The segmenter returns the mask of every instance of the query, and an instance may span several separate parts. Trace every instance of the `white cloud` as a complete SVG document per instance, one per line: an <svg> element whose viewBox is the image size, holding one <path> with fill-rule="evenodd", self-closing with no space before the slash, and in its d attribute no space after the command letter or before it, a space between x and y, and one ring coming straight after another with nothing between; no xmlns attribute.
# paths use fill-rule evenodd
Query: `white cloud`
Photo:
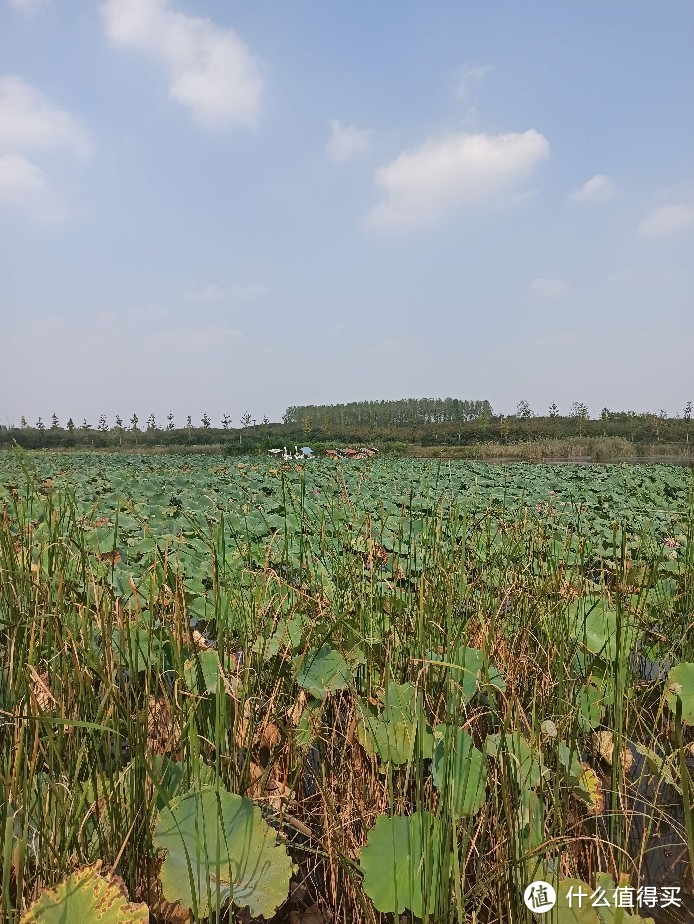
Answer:
<svg viewBox="0 0 694 924"><path fill-rule="evenodd" d="M216 283L211 283L199 290L184 292L181 297L186 301L199 302L222 301L231 301L236 302L252 300L258 298L267 293L268 289L266 285L235 285L224 288Z"/></svg>
<svg viewBox="0 0 694 924"><path fill-rule="evenodd" d="M694 203L683 203L679 204L667 204L657 207L641 221L638 230L639 235L646 237L659 237L674 234L694 225Z"/></svg>
<svg viewBox="0 0 694 924"><path fill-rule="evenodd" d="M51 186L47 175L37 166L25 157L15 154L0 154L0 207L8 207L21 210L36 222L49 224L63 222L68 216L68 211Z"/></svg>
<svg viewBox="0 0 694 924"><path fill-rule="evenodd" d="M569 285L563 280L559 278L545 277L537 277L531 281L526 290L526 293L533 298L543 300L548 300L560 298L569 293Z"/></svg>
<svg viewBox="0 0 694 924"><path fill-rule="evenodd" d="M136 49L155 58L166 68L169 80L169 93L174 100L188 108L199 123L208 128L224 128L236 123L254 127L258 118L262 85L259 62L234 31L222 27L207 18L187 15L173 10L167 0L105 0L101 8L108 37L114 46Z"/></svg>
<svg viewBox="0 0 694 924"><path fill-rule="evenodd" d="M23 152L36 149L47 150L66 150L82 158L89 156L93 150L93 143L89 132L79 119L59 107L36 88L19 77L12 75L2 75L0 79L0 153Z"/></svg>
<svg viewBox="0 0 694 924"><path fill-rule="evenodd" d="M33 15L50 4L51 0L10 0L10 5L18 11L27 15Z"/></svg>
<svg viewBox="0 0 694 924"><path fill-rule="evenodd" d="M569 202L580 204L600 204L610 199L615 195L613 186L610 177L604 174L597 174L585 182L582 186L571 193L568 197Z"/></svg>
<svg viewBox="0 0 694 924"><path fill-rule="evenodd" d="M331 121L331 136L325 149L334 162L341 163L366 150L369 145L370 131L359 129L355 126L342 126L337 119Z"/></svg>
<svg viewBox="0 0 694 924"><path fill-rule="evenodd" d="M460 133L429 140L417 148L402 153L393 161L376 171L375 182L385 198L369 212L368 222L371 226L383 230L401 230L431 226L450 212L501 200L511 194L549 152L549 144L543 135L534 130L524 132L495 135Z"/></svg>

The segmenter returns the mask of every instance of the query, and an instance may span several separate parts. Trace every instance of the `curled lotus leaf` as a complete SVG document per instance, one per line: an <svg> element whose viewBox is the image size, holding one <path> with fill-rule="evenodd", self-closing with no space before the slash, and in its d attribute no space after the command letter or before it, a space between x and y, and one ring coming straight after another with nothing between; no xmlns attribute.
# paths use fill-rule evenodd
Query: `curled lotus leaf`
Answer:
<svg viewBox="0 0 694 924"><path fill-rule="evenodd" d="M248 908L252 916L271 918L287 897L292 870L291 860L284 846L277 844L276 833L263 819L260 808L249 799L210 786L173 798L159 813L155 828L154 845L167 852L160 873L164 897L171 903L180 902L183 907L195 909L198 918L204 918L229 901L239 909Z"/></svg>
<svg viewBox="0 0 694 924"><path fill-rule="evenodd" d="M149 911L146 905L130 903L122 882L116 876L100 874L101 862L80 868L55 888L44 890L21 919L21 924L82 924L86 922L99 922L103 924L146 924L149 920Z"/></svg>

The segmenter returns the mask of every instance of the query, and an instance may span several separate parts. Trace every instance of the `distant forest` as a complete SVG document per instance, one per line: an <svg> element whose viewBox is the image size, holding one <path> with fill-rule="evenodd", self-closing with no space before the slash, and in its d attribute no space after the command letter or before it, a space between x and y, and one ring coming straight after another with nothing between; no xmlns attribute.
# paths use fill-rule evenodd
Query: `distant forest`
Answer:
<svg viewBox="0 0 694 924"><path fill-rule="evenodd" d="M493 416L492 406L488 400L463 400L449 397L444 399L436 398L408 399L352 402L346 404L297 406L288 408L283 417L283 424L304 426L308 420L312 429L331 427L368 426L382 428L414 427L432 424L471 421Z"/></svg>
<svg viewBox="0 0 694 924"><path fill-rule="evenodd" d="M103 414L94 425L85 419L77 425L71 418L63 425L55 414L45 422L40 418L32 424L22 417L18 426L0 425L0 449L17 444L28 449L55 448L81 448L144 449L158 447L222 446L229 452L250 453L283 446L326 444L345 445L357 443L379 445L383 447L472 445L480 443L515 443L533 440L584 437L620 437L639 444L687 444L694 439L691 401L674 418L660 412L612 411L605 407L597 418L591 418L586 404L576 401L565 415L553 404L543 414L536 413L526 401L520 401L513 415L495 414L489 401L477 400L421 398L390 401L366 401L343 404L295 406L287 408L281 423L255 418L246 412L235 427L230 416L225 414L219 427L206 413L198 423L188 416L183 426L177 426L172 413L160 424L152 414L142 422L136 413L125 420L117 415L111 423Z"/></svg>

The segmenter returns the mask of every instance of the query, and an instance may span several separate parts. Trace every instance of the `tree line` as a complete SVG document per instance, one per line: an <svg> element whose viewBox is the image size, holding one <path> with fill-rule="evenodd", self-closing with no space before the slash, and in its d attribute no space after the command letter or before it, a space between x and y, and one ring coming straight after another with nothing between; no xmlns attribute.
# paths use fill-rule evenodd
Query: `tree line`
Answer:
<svg viewBox="0 0 694 924"><path fill-rule="evenodd" d="M23 416L18 426L0 426L0 448L18 444L25 448L135 448L222 445L230 452L255 452L285 445L375 443L384 447L409 444L451 446L490 442L510 443L549 438L570 438L588 436L622 437L636 443L688 444L694 437L692 429L692 402L688 402L681 413L672 418L663 411L641 412L604 409L592 419L585 403L575 401L564 415L554 403L543 413L536 413L525 400L519 402L514 415L495 414L488 401L459 401L455 399L408 399L397 402L356 402L345 405L289 407L281 423L272 423L266 415L259 420L246 411L235 428L226 413L218 424L205 412L199 422L188 416L183 426L177 426L171 412L160 426L153 413L142 423L136 413L125 419L117 414L112 423L102 414L95 425L84 419L77 425L71 417L63 426L55 413L46 425L40 417L32 426Z"/></svg>
<svg viewBox="0 0 694 924"><path fill-rule="evenodd" d="M492 405L486 400L465 400L448 397L443 399L433 398L386 400L372 400L329 405L294 406L287 408L283 418L283 424L304 426L307 421L311 428L318 429L332 426L411 427L421 425L477 420L484 416L493 417Z"/></svg>

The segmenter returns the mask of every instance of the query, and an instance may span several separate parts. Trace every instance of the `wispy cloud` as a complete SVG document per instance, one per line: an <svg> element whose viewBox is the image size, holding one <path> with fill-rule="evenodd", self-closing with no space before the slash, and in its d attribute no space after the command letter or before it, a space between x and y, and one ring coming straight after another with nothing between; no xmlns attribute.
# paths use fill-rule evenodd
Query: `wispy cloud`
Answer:
<svg viewBox="0 0 694 924"><path fill-rule="evenodd" d="M221 286L216 283L211 283L198 290L184 292L181 297L186 301L195 302L242 302L257 299L267 293L269 287L257 284L241 285L234 285L226 287Z"/></svg>
<svg viewBox="0 0 694 924"><path fill-rule="evenodd" d="M252 127L257 123L263 83L259 61L234 31L220 26L210 19L184 14L173 9L167 0L105 0L101 7L107 35L114 46L135 49L153 57L163 65L168 75L170 97L189 109L195 120L207 128L218 129L240 124Z"/></svg>
<svg viewBox="0 0 694 924"><path fill-rule="evenodd" d="M505 197L511 195L549 153L549 143L543 135L533 129L525 132L496 135L459 133L429 140L417 148L402 152L397 158L377 171L375 178L376 187L383 193L383 201L372 209L367 217L368 225L380 230L395 231L430 227L450 213L491 203L496 205Z"/></svg>
<svg viewBox="0 0 694 924"><path fill-rule="evenodd" d="M334 162L341 163L368 149L370 141L370 134L369 130L358 129L355 125L344 126L335 118L331 123L331 135L325 150Z"/></svg>
<svg viewBox="0 0 694 924"><path fill-rule="evenodd" d="M16 75L1 75L0 80L0 153L23 152L30 150L65 150L84 159L94 151L94 145L89 131L82 121L60 107L35 87Z"/></svg>
<svg viewBox="0 0 694 924"><path fill-rule="evenodd" d="M64 152L84 160L95 150L91 134L82 121L60 107L34 86L15 75L1 75L0 80L0 206L20 212L39 223L60 223L69 217L70 211L54 187L46 170L34 161L34 151L46 155Z"/></svg>
<svg viewBox="0 0 694 924"><path fill-rule="evenodd" d="M178 330L157 331L143 338L146 345L152 349L172 351L187 356L192 352L218 354L221 348L237 345L244 337L241 331L216 325L208 325L200 327L191 327Z"/></svg>
<svg viewBox="0 0 694 924"><path fill-rule="evenodd" d="M568 202L579 204L600 204L614 197L615 193L610 177L604 174L596 174L585 182L582 186L572 192L568 197Z"/></svg>
<svg viewBox="0 0 694 924"><path fill-rule="evenodd" d="M69 211L57 192L52 188L49 178L43 170L28 159L18 154L0 154L0 207L7 207L20 211L36 222L43 224L53 224L62 222L69 217Z"/></svg>
<svg viewBox="0 0 694 924"><path fill-rule="evenodd" d="M468 105L472 104L476 97L480 84L491 70L491 66L487 65L479 65L473 66L465 65L460 69L457 82L457 97L464 103Z"/></svg>
<svg viewBox="0 0 694 924"><path fill-rule="evenodd" d="M551 300L561 298L568 294L569 290L569 286L567 282L561 278L551 277L535 277L529 284L526 289L526 294L534 299L541 300Z"/></svg>
<svg viewBox="0 0 694 924"><path fill-rule="evenodd" d="M673 235L694 226L694 202L664 204L655 208L641 221L638 230L639 235L646 237L657 237Z"/></svg>

